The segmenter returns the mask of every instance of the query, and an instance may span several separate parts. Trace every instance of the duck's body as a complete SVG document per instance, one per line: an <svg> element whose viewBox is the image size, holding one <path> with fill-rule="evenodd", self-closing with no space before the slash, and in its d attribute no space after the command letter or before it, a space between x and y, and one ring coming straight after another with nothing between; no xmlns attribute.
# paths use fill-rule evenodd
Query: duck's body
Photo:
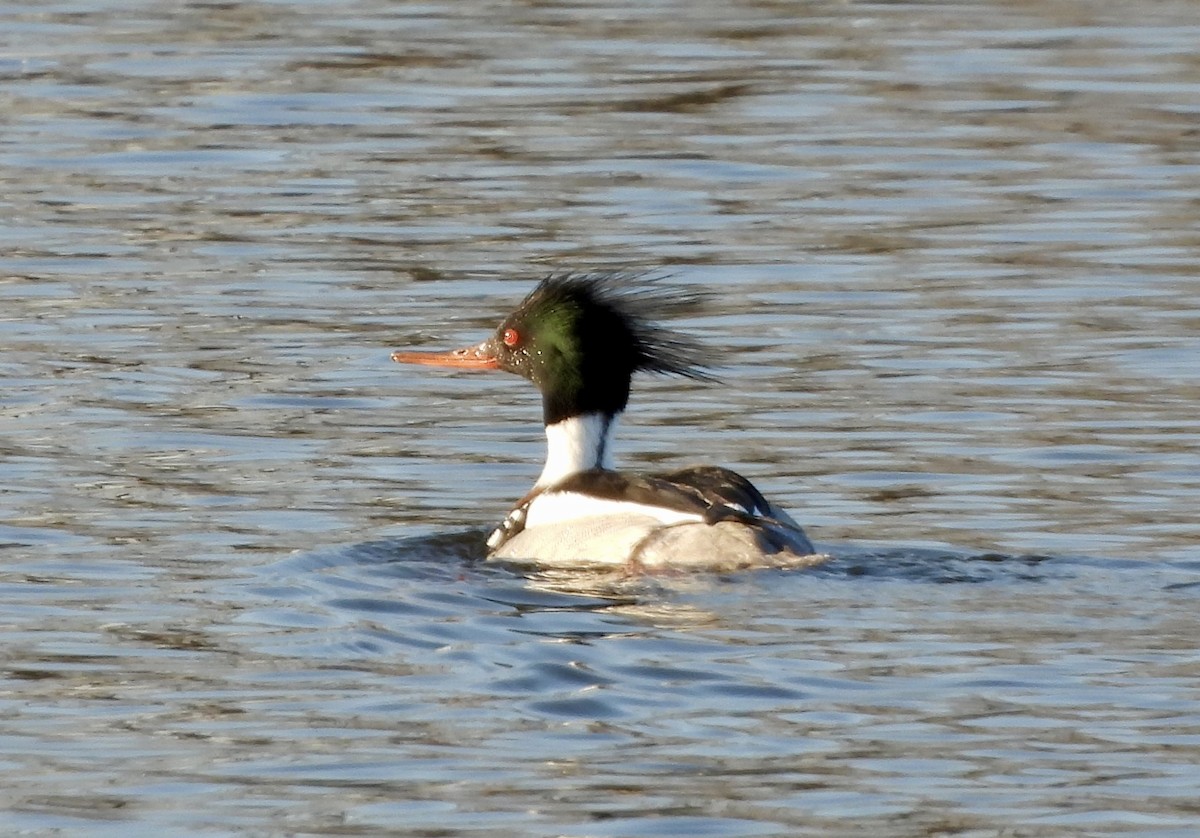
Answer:
<svg viewBox="0 0 1200 838"><path fill-rule="evenodd" d="M785 513L770 505L747 480L726 468L700 466L663 474L639 475L596 469L577 473L537 493L515 507L487 540L491 558L527 561L531 557L544 564L630 564L647 567L664 566L730 569L739 567L792 564L810 557L815 552L797 524Z"/></svg>
<svg viewBox="0 0 1200 838"><path fill-rule="evenodd" d="M548 453L542 475L487 540L489 558L560 566L619 565L718 569L805 564L819 559L801 528L785 513L769 503L749 481L729 469L699 466L662 474L642 475L619 472L613 468L612 435L627 402L632 373L641 370L708 379L698 362L699 348L650 324L639 310L661 308L668 300L661 295L627 290L618 277L555 276L543 281L489 339L479 345L449 353L396 352L392 358L399 362L481 369L506 369L531 379L542 390Z"/></svg>

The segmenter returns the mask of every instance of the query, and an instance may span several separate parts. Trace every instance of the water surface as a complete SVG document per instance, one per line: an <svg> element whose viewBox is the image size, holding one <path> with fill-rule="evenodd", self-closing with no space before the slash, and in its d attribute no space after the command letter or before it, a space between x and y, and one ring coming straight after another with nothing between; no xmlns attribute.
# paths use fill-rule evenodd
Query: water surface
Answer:
<svg viewBox="0 0 1200 838"><path fill-rule="evenodd" d="M786 835L1192 835L1198 812L1200 476L1198 258L1200 15L1190 2L1044 3L363 3L2 3L0 182L0 463L0 627L0 795L8 828L25 834ZM477 339L548 270L649 268L709 300L674 324L712 344L724 384L639 380L617 455L632 468L716 461L743 471L798 518L833 559L818 570L633 578L538 574L479 562L479 536L536 477L543 452L537 395L521 380L398 368L386 359L396 346L457 346Z"/></svg>

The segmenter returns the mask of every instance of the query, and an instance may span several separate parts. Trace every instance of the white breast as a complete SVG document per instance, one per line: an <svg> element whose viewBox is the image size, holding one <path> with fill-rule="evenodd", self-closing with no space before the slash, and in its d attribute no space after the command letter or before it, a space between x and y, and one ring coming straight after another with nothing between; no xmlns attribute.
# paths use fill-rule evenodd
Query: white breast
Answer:
<svg viewBox="0 0 1200 838"><path fill-rule="evenodd" d="M704 519L699 514L682 512L661 507L611 499L604 499L573 492L545 492L534 499L526 510L525 529L564 523L572 520L596 517L609 517L617 519L623 517L652 519L663 525L670 525L689 522L700 522Z"/></svg>
<svg viewBox="0 0 1200 838"><path fill-rule="evenodd" d="M655 518L622 515L618 517L608 516L586 517L524 529L492 551L488 558L532 562L540 565L577 568L599 565L616 565L625 563L636 552L638 545L653 533L664 528Z"/></svg>

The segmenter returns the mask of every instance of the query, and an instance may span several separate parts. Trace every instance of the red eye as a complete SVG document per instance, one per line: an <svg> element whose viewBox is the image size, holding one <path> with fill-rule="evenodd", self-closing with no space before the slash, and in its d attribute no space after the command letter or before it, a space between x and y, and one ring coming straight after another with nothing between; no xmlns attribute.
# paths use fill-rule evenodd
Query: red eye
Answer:
<svg viewBox="0 0 1200 838"><path fill-rule="evenodd" d="M510 328L506 328L502 334L502 342L507 346L511 348L516 346L520 343L521 337L517 330Z"/></svg>

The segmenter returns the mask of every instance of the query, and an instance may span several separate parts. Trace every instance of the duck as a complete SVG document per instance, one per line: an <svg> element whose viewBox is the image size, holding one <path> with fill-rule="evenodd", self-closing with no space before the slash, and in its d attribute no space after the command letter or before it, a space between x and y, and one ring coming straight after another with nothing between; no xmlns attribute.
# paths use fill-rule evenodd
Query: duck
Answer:
<svg viewBox="0 0 1200 838"><path fill-rule="evenodd" d="M801 527L738 472L716 465L696 465L666 472L642 473L617 470L614 460L614 436L629 399L635 373L679 376L701 382L716 381L706 360L712 353L691 338L655 322L680 299L678 293L632 275L559 273L544 277L482 343L450 351L398 350L390 355L394 362L459 370L511 372L532 382L541 392L547 455L539 477L486 539L486 559L561 568L614 567L630 570L664 568L722 570L814 564L822 559Z"/></svg>

